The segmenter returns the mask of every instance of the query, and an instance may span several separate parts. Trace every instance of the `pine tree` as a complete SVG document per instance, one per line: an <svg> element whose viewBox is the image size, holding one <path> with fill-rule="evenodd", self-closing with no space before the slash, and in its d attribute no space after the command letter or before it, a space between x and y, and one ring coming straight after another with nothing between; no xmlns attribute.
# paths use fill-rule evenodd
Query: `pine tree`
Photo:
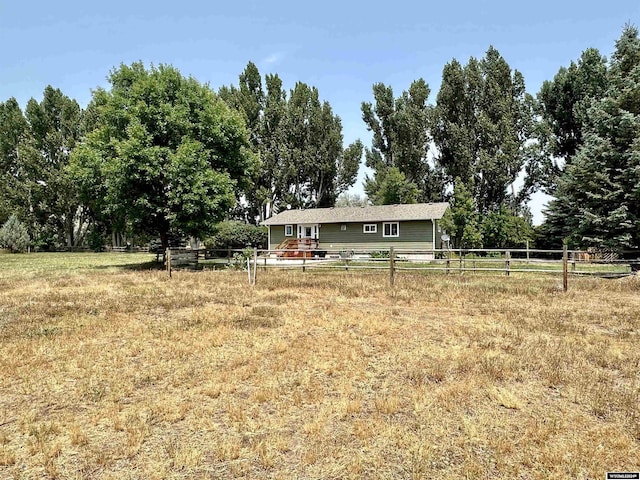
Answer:
<svg viewBox="0 0 640 480"><path fill-rule="evenodd" d="M587 121L584 128L584 141L572 163L558 181L557 198L549 207L549 222L556 224L564 223L569 226L568 236L570 241L576 245L618 249L640 247L640 41L636 27L627 25L617 43L615 52L612 57L608 77L609 83L604 98L594 102L587 112Z"/></svg>
<svg viewBox="0 0 640 480"><path fill-rule="evenodd" d="M0 245L6 247L12 252L23 252L28 248L30 240L26 227L19 221L16 215L12 215L0 229Z"/></svg>
<svg viewBox="0 0 640 480"><path fill-rule="evenodd" d="M601 99L605 93L608 81L606 60L597 49L589 48L583 52L577 63L573 62L567 67L561 67L552 80L544 82L537 96L537 109L541 119L536 126L536 135L542 155L541 160L537 166L538 171L536 176L544 190L552 196L555 191L557 178L572 162L584 139L583 131L587 117L587 111L592 101Z"/></svg>

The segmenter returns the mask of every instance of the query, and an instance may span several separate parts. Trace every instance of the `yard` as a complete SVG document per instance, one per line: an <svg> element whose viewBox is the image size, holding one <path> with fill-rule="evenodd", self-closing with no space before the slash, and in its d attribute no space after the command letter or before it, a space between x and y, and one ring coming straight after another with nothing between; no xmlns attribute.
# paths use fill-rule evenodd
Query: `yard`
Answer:
<svg viewBox="0 0 640 480"><path fill-rule="evenodd" d="M387 273L330 271L259 271L257 286L248 287L246 271L176 271L170 280L165 272L153 268L149 254L0 254L0 478L162 479L167 478L489 478L493 479L604 478L606 471L640 471L640 277L618 279L572 278L568 294L562 292L561 278L542 274L503 276L426 274L403 271L391 289Z"/></svg>

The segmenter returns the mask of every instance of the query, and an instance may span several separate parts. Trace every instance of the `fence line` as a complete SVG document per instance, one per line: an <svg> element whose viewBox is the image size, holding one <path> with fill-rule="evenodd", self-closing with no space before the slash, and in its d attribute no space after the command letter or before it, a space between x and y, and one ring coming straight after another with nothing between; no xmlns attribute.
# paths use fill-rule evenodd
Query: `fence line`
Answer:
<svg viewBox="0 0 640 480"><path fill-rule="evenodd" d="M242 249L204 250L172 249L166 253L168 273L177 264L206 268L229 268L248 269L248 283L255 285L257 278L257 270L280 269L299 269L303 272L315 270L369 271L373 272L388 271L390 284L394 285L397 275L409 272L424 272L443 273L447 275L471 273L510 275L533 273L562 275L564 291L568 289L568 277L590 275L615 278L640 270L640 252L625 252L625 255L636 258L604 258L592 252L577 250L568 250L565 246L564 250L534 249L440 249L416 250L390 248L386 250L308 250L286 249L270 250L250 248Z"/></svg>

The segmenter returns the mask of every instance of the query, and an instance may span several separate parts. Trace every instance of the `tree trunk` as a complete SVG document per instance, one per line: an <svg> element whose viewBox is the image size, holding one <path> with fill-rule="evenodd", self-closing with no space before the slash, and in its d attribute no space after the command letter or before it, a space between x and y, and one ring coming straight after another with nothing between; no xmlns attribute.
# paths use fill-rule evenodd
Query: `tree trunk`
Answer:
<svg viewBox="0 0 640 480"><path fill-rule="evenodd" d="M74 246L74 235L73 220L73 216L70 216L67 211L67 215L65 215L64 223L64 227L66 239L67 247L72 249Z"/></svg>
<svg viewBox="0 0 640 480"><path fill-rule="evenodd" d="M164 232L160 232L161 245L164 253L168 247L169 249L169 242L168 233L163 231Z"/></svg>

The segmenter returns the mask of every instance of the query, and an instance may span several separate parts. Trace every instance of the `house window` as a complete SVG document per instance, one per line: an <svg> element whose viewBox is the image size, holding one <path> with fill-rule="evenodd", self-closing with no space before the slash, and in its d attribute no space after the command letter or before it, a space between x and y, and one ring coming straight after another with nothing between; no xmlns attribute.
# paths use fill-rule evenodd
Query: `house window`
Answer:
<svg viewBox="0 0 640 480"><path fill-rule="evenodd" d="M347 225L345 224L341 224L341 231L346 231L347 229Z"/></svg>
<svg viewBox="0 0 640 480"><path fill-rule="evenodd" d="M374 234L377 233L377 224L364 224L363 227L363 233L370 233Z"/></svg>
<svg viewBox="0 0 640 480"><path fill-rule="evenodd" d="M399 237L399 223L397 222L387 222L383 223L383 237Z"/></svg>
<svg viewBox="0 0 640 480"><path fill-rule="evenodd" d="M293 236L293 225L285 225L285 236Z"/></svg>

